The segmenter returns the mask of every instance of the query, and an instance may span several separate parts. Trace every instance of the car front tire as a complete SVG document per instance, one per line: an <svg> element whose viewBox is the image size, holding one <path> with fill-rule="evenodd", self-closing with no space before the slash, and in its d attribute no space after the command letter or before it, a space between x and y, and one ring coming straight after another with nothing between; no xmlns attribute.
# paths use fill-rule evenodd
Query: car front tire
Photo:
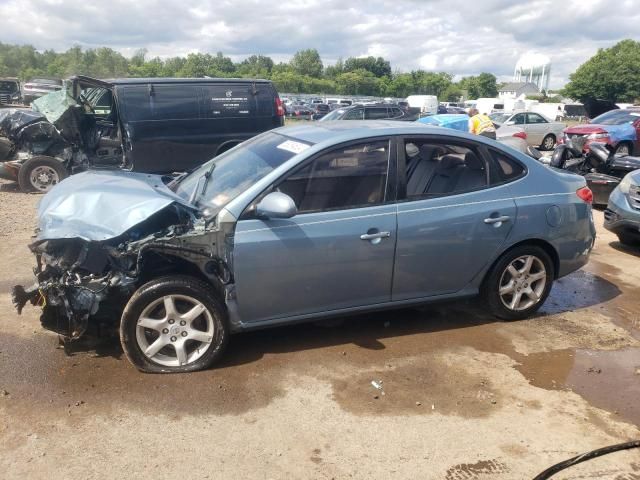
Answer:
<svg viewBox="0 0 640 480"><path fill-rule="evenodd" d="M175 373L196 371L208 368L221 357L228 341L229 329L225 310L212 293L212 287L194 277L184 276L169 276L150 281L137 290L126 305L122 315L120 327L120 338L123 350L131 363L141 371L151 373Z"/></svg>
<svg viewBox="0 0 640 480"><path fill-rule="evenodd" d="M526 318L537 311L544 303L550 292L554 277L554 266L550 257L544 249L534 245L522 245L506 252L493 266L485 280L482 291L485 300L492 314L497 317L504 320L518 320Z"/></svg>

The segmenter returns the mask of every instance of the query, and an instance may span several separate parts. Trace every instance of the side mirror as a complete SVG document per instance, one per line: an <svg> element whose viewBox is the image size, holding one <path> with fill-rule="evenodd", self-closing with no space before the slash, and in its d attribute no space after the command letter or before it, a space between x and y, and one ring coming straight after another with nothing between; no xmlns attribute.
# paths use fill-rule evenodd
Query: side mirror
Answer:
<svg viewBox="0 0 640 480"><path fill-rule="evenodd" d="M256 207L256 217L264 219L284 219L293 217L297 212L297 208L292 198L284 193L278 192L272 192L267 195L260 201Z"/></svg>
<svg viewBox="0 0 640 480"><path fill-rule="evenodd" d="M511 120L504 123L506 125L515 125L515 121Z"/></svg>

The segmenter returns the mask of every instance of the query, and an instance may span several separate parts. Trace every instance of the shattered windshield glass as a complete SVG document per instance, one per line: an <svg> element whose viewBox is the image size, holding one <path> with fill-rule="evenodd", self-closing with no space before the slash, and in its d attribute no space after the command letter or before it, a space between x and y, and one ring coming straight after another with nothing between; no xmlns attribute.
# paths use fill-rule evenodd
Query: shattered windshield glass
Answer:
<svg viewBox="0 0 640 480"><path fill-rule="evenodd" d="M71 107L77 105L76 100L71 96L70 92L66 87L61 90L57 91L45 95L33 101L32 105L32 109L44 115L50 123L54 123Z"/></svg>
<svg viewBox="0 0 640 480"><path fill-rule="evenodd" d="M194 189L203 187L203 179L207 173L212 172L204 192L199 192L199 197L198 205L213 208L215 214L238 195L298 153L309 147L309 143L270 132L247 141L209 161L191 173L177 185L176 193L185 200L191 199Z"/></svg>

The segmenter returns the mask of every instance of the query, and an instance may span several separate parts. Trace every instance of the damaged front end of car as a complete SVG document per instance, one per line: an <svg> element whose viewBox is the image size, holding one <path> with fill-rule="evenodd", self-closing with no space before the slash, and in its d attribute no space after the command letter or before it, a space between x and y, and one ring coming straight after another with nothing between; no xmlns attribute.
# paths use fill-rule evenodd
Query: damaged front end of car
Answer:
<svg viewBox="0 0 640 480"><path fill-rule="evenodd" d="M129 299L140 286L152 279L168 275L190 275L203 280L222 293L231 279L224 248L225 229L204 219L199 211L172 193L157 176L116 172L86 172L72 177L45 196L39 207L39 222L36 241L29 246L36 258L35 283L28 287L16 285L12 293L15 307L20 314L27 303L43 308L40 319L43 327L60 335L65 342L70 343L85 336L108 337L116 334L124 307Z"/></svg>

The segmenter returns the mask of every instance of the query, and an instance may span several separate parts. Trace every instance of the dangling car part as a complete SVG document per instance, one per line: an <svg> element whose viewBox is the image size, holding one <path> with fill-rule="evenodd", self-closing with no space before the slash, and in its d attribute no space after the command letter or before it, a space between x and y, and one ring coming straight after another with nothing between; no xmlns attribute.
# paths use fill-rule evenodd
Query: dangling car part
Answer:
<svg viewBox="0 0 640 480"><path fill-rule="evenodd" d="M589 191L582 177L545 167L533 159L495 141L449 129L396 121L364 122L336 121L285 127L252 138L166 185L161 176L117 171L90 171L74 175L57 185L39 202L37 239L30 247L36 258L36 282L29 287L15 286L12 297L19 312L28 302L42 308L41 325L62 335L70 344L86 335L117 334L128 359L144 372L184 372L207 368L220 358L231 333L333 316L481 295L494 315L505 320L526 319L543 305L555 281L587 263L595 238Z"/></svg>
<svg viewBox="0 0 640 480"><path fill-rule="evenodd" d="M640 157L623 156L613 153L605 144L593 142L589 144L589 148L585 153L584 148L585 139L574 138L569 140L565 143L557 146L552 155L549 166L566 170L584 176L590 189L593 193L593 203L597 205L607 205L610 195L627 173L640 168Z"/></svg>

